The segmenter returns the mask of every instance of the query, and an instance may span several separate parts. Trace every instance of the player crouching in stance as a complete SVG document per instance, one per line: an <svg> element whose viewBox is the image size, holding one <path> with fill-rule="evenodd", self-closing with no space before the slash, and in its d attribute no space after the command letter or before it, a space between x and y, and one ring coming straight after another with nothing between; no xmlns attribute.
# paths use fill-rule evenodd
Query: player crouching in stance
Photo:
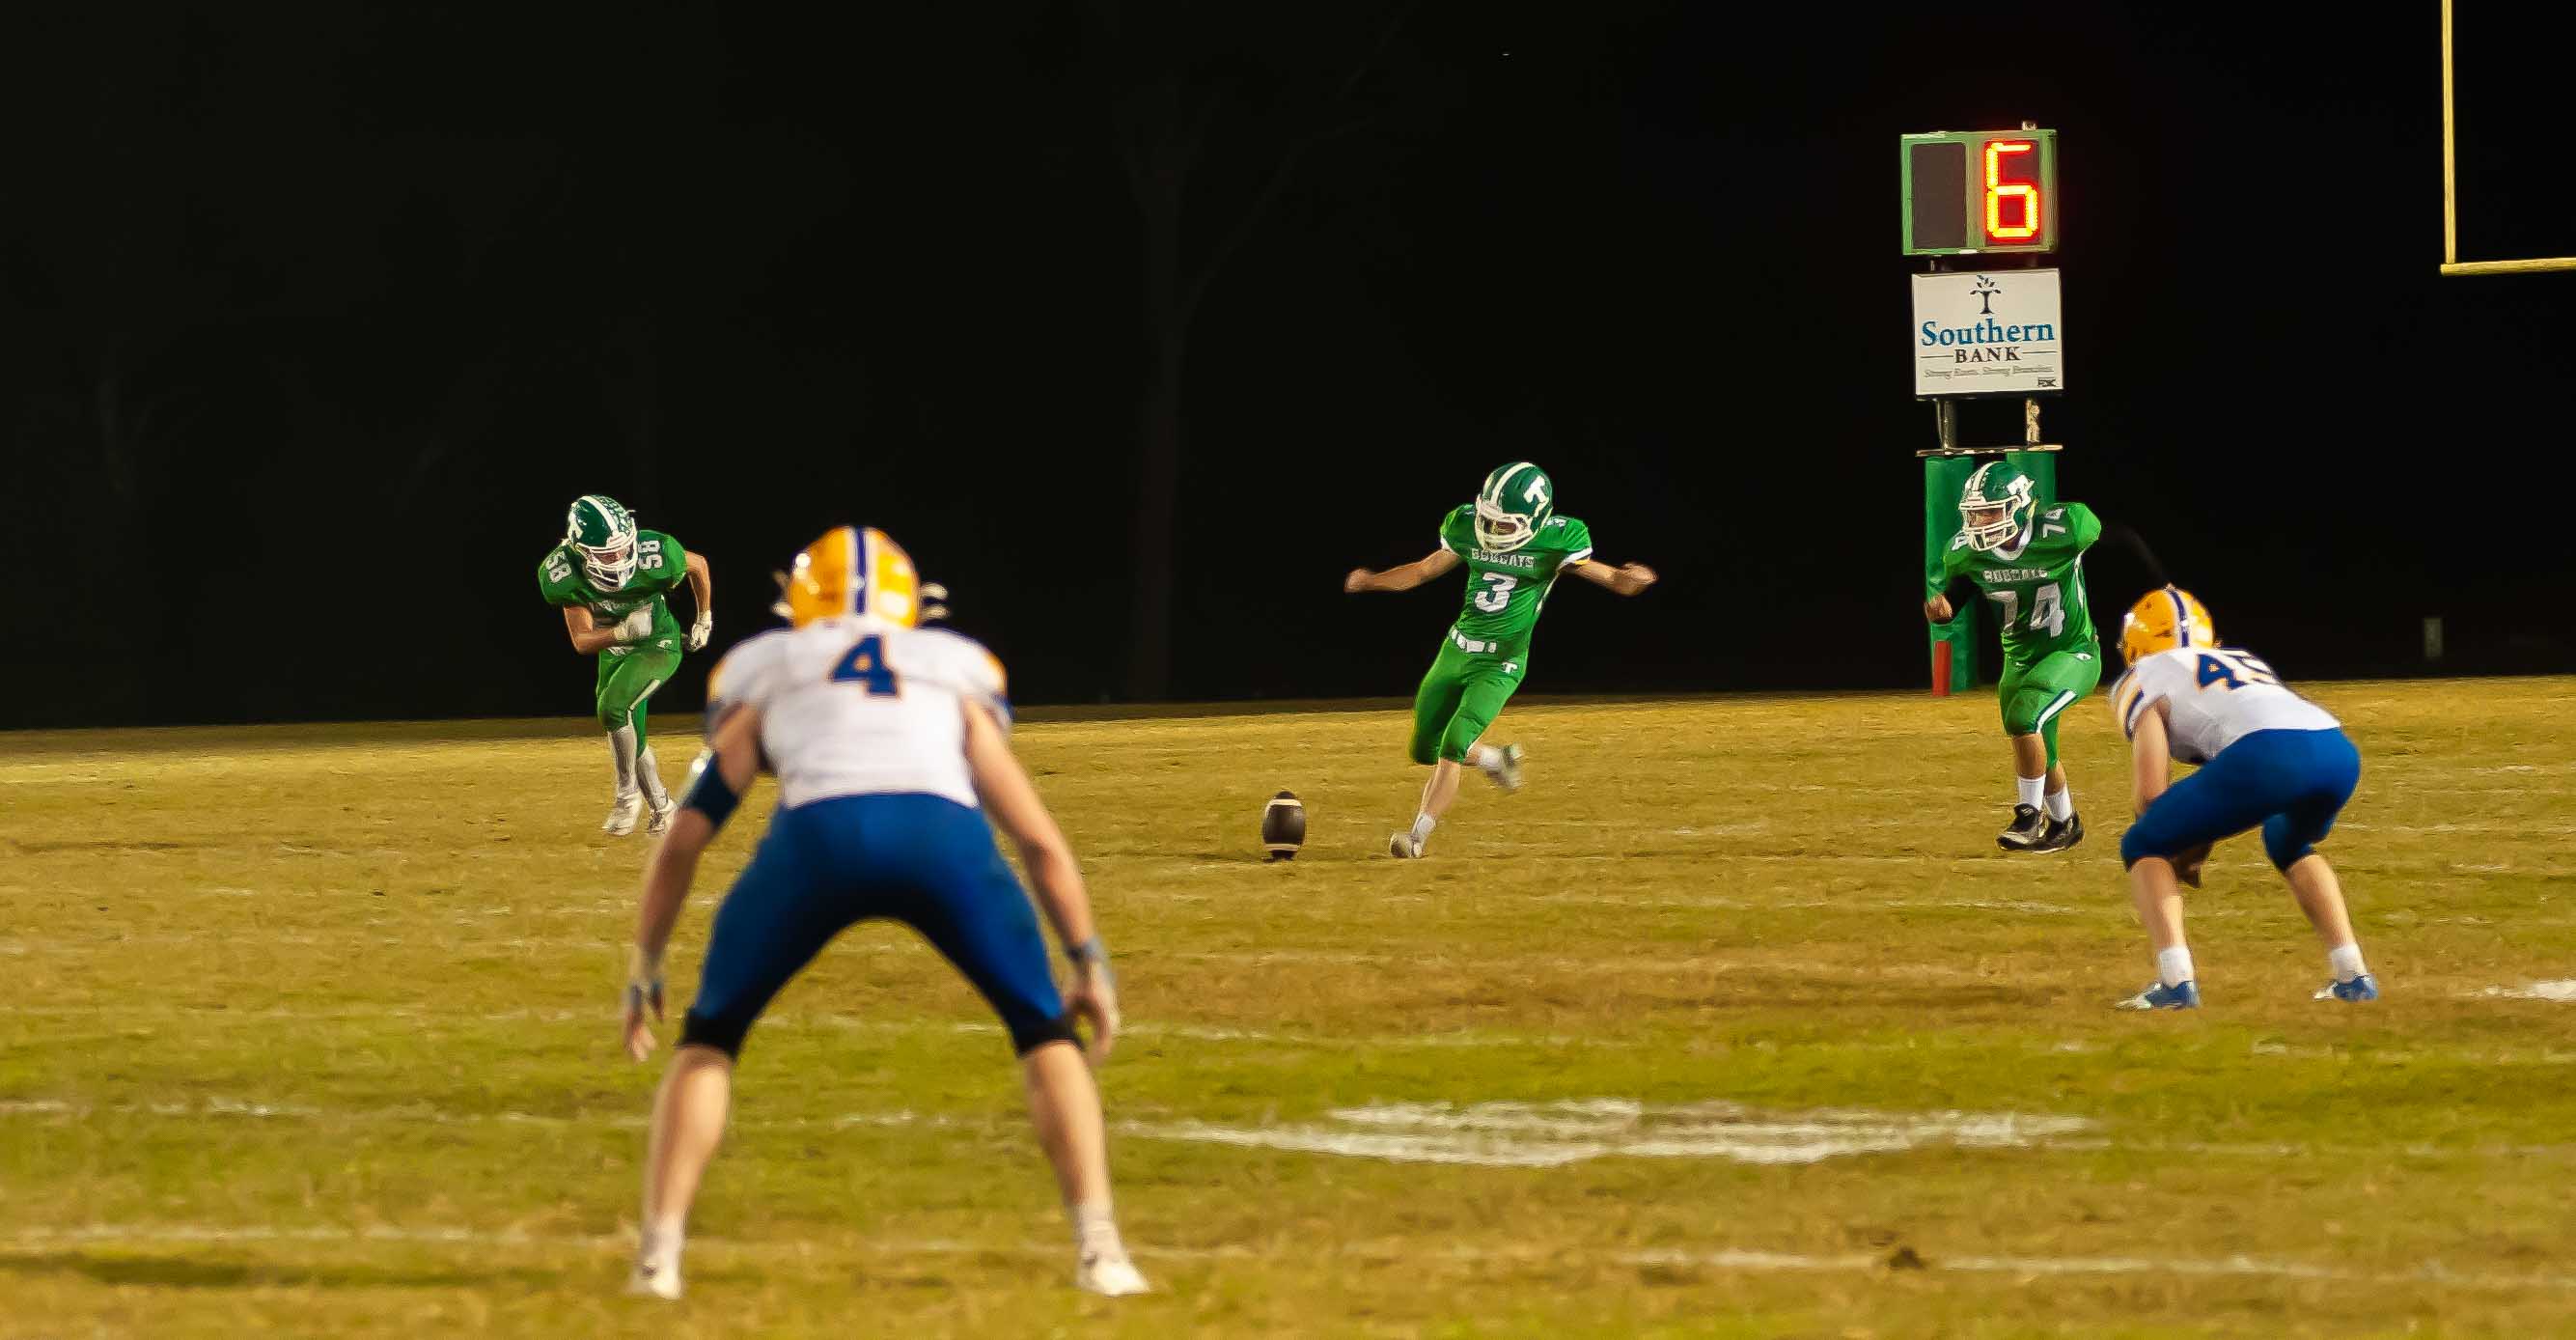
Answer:
<svg viewBox="0 0 2576 1340"><path fill-rule="evenodd" d="M686 651L702 650L712 632L710 571L707 561L665 533L638 529L627 509L604 495L585 495L570 506L566 538L541 560L539 575L543 598L562 609L567 633L575 652L598 656L594 709L611 747L615 784L613 807L602 827L613 836L633 833L641 810L650 803L649 833L663 832L674 806L663 787L646 731L646 699L669 679L680 663L684 638L665 598L686 580L698 611L685 637Z"/></svg>
<svg viewBox="0 0 2576 1340"><path fill-rule="evenodd" d="M1091 1062L1107 1057L1119 1021L1114 984L1073 853L1008 746L1002 668L979 644L947 631L917 627L920 587L908 556L878 530L844 527L824 535L797 558L783 606L793 625L742 642L719 664L709 690L712 730L674 822L648 862L624 1013L624 1044L639 1062L655 1044L647 1013L661 1017L661 960L701 855L763 765L777 775L782 798L756 851L716 913L697 994L655 1106L644 1184L644 1231L629 1291L677 1299L685 1219L727 1120L733 1066L747 1032L774 995L846 925L881 916L907 922L961 969L1003 1019L1021 1062L1037 1131L1075 1225L1078 1287L1112 1297L1146 1291L1114 1225L1100 1100L1071 1017L1091 1022ZM1059 1000L1030 902L997 850L992 823L1013 837L1073 965L1071 1000Z"/></svg>
<svg viewBox="0 0 2576 1340"><path fill-rule="evenodd" d="M1536 465L1519 461L1490 472L1475 502L1454 509L1441 524L1438 550L1413 563L1379 572L1356 568L1345 577L1346 593L1410 590L1465 565L1470 570L1464 606L1416 693L1410 757L1433 768L1411 828L1393 834L1390 854L1413 859L1424 855L1428 837L1458 792L1463 765L1473 765L1506 792L1519 788L1523 753L1518 745L1484 745L1479 739L1522 681L1532 631L1556 578L1569 572L1626 597L1638 594L1658 580L1651 568L1633 563L1613 570L1593 561L1588 529L1582 521L1553 514L1551 481Z"/></svg>
<svg viewBox="0 0 2576 1340"><path fill-rule="evenodd" d="M2155 949L2159 981L2120 1004L2121 1009L2195 1009L2201 1002L2182 926L2181 882L2198 887L2201 864L2214 841L2260 826L2267 854L2326 946L2332 979L2314 998L2364 1002L2378 998L2378 987L2362 961L2336 875L2313 845L2327 835L2358 782L2360 756L2333 716L2284 687L2266 664L2245 651L2219 647L2207 612L2193 596L2169 586L2137 601L2124 622L2121 647L2129 668L2113 690L2112 707L2132 741L2137 820L2120 842L2137 911ZM2171 762L2200 764L2193 775L2168 786Z"/></svg>

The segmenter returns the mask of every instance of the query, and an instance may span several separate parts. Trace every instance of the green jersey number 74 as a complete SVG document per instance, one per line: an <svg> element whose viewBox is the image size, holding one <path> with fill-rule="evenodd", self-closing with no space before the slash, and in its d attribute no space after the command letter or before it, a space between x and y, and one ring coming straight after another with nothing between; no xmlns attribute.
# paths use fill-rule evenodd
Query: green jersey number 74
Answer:
<svg viewBox="0 0 2576 1340"><path fill-rule="evenodd" d="M2027 623L2019 626L2054 638L2062 633L2066 618L2059 584L2049 583L2036 588ZM2013 632L2021 615L2018 591L2002 589L1988 592L1988 597L2002 606L2002 632Z"/></svg>

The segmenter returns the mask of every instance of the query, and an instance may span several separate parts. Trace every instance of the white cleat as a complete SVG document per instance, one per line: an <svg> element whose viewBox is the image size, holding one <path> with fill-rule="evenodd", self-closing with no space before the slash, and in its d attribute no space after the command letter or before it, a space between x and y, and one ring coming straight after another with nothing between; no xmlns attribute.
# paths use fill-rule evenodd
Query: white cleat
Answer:
<svg viewBox="0 0 2576 1340"><path fill-rule="evenodd" d="M666 793L648 800L647 835L659 835L667 830L677 807L676 801Z"/></svg>
<svg viewBox="0 0 2576 1340"><path fill-rule="evenodd" d="M1085 1254L1078 1263L1076 1285L1080 1290L1107 1297L1118 1297L1142 1294L1150 1291L1149 1284L1124 1253L1113 1254Z"/></svg>
<svg viewBox="0 0 2576 1340"><path fill-rule="evenodd" d="M617 797L613 808L602 825L602 830L610 835L621 836L632 834L636 828L643 809L643 798L638 791Z"/></svg>
<svg viewBox="0 0 2576 1340"><path fill-rule="evenodd" d="M625 1289L626 1295L638 1297L651 1297L675 1302L683 1296L682 1276L676 1262L659 1266L639 1260L630 1274Z"/></svg>
<svg viewBox="0 0 2576 1340"><path fill-rule="evenodd" d="M1512 744L1499 747L1497 763L1480 769L1492 783L1506 793L1516 792L1522 786L1522 764L1525 755L1521 745Z"/></svg>
<svg viewBox="0 0 2576 1340"><path fill-rule="evenodd" d="M1397 831L1392 835L1389 846L1389 854L1399 858L1418 859L1425 855L1423 844L1415 839L1409 831Z"/></svg>

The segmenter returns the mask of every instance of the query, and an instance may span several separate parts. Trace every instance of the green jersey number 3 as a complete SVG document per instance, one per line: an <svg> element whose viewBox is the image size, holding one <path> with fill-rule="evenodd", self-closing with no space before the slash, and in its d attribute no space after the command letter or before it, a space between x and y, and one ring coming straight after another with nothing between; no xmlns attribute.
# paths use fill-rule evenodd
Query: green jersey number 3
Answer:
<svg viewBox="0 0 2576 1340"><path fill-rule="evenodd" d="M2061 588L2056 582L2037 587L2026 627L2053 637L2061 635L2065 622ZM1987 593L1989 598L2002 605L2002 631L2011 632L2020 616L2018 593L2009 589Z"/></svg>
<svg viewBox="0 0 2576 1340"><path fill-rule="evenodd" d="M1479 589L1474 596L1474 604L1478 610L1488 613L1499 613L1507 608L1511 594L1518 584L1518 578L1509 574L1488 572L1481 574L1482 580L1492 584L1489 589Z"/></svg>

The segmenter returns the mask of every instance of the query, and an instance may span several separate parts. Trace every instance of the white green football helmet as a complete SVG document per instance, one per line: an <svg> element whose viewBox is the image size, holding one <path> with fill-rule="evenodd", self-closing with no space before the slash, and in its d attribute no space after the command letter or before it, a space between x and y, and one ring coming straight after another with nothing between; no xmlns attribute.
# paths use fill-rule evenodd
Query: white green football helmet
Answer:
<svg viewBox="0 0 2576 1340"><path fill-rule="evenodd" d="M1551 516L1553 508L1552 482L1542 470L1528 462L1517 462L1497 468L1487 476L1475 502L1474 534L1480 547L1490 551L1510 551L1526 545Z"/></svg>
<svg viewBox="0 0 2576 1340"><path fill-rule="evenodd" d="M1999 459L1980 466L1967 480L1959 505L1963 531L1971 548L1984 553L2010 547L2028 526L2036 501L2034 482L2029 475Z"/></svg>
<svg viewBox="0 0 2576 1340"><path fill-rule="evenodd" d="M566 542L579 553L586 575L603 591L621 590L637 568L637 529L629 510L605 495L584 495L569 508Z"/></svg>

